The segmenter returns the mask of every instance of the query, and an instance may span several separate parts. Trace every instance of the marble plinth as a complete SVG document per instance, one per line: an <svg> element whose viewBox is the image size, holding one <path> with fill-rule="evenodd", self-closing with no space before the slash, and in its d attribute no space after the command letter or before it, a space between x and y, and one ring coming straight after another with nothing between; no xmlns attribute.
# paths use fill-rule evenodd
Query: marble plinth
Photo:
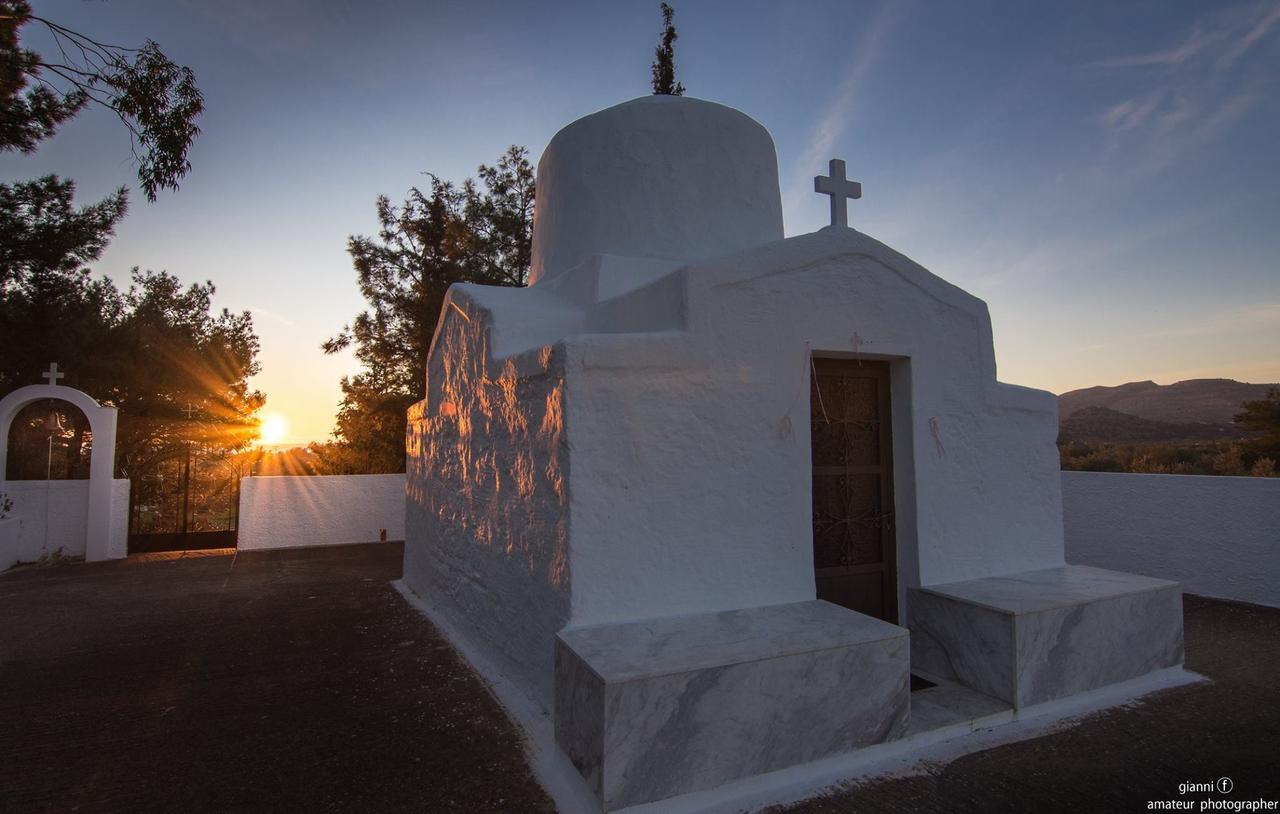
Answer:
<svg viewBox="0 0 1280 814"><path fill-rule="evenodd" d="M913 589L909 593L912 666L1022 707L1069 696L1183 663L1183 618L1179 583L1082 566L1067 566Z"/></svg>
<svg viewBox="0 0 1280 814"><path fill-rule="evenodd" d="M909 648L907 630L822 601L808 602L569 630L558 635L555 660L555 732L557 741L608 810L658 800L893 739L905 732L909 702Z"/></svg>

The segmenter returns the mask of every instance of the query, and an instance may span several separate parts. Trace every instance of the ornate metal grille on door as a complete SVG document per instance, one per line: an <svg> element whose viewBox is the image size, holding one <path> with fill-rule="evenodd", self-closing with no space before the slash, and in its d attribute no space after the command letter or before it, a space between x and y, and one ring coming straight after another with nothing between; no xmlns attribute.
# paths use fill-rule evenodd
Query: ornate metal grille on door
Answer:
<svg viewBox="0 0 1280 814"><path fill-rule="evenodd" d="M862 360L814 359L810 398L812 438L813 492L813 535L815 574L818 597L888 621L897 622L893 485L888 363Z"/></svg>

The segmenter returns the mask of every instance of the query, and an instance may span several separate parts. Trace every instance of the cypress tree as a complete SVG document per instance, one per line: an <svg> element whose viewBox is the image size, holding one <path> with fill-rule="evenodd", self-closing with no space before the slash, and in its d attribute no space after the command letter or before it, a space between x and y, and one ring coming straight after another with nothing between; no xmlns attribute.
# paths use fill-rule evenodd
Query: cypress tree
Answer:
<svg viewBox="0 0 1280 814"><path fill-rule="evenodd" d="M673 22L674 10L668 3L664 2L660 6L664 25L659 46L655 50L655 59L652 65L652 86L654 95L671 95L680 96L684 94L685 87L675 80L674 52L673 45L678 36Z"/></svg>

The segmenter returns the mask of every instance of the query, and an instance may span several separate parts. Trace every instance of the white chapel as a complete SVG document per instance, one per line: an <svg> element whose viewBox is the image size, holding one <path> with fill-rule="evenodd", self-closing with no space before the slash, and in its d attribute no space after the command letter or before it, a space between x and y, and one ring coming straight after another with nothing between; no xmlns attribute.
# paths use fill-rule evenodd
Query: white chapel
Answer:
<svg viewBox="0 0 1280 814"><path fill-rule="evenodd" d="M847 224L847 202L861 193L837 160L815 182L831 198L832 224L813 233L784 239L775 147L765 127L732 108L688 97L650 96L618 105L570 123L553 138L539 161L531 286L520 289L455 284L448 295L429 356L426 399L410 409L404 582L441 621L554 719L556 741L606 811L648 803L913 735L958 692L1014 712L1182 664L1181 592L1178 584L1065 563L1055 396L998 381L987 304ZM911 692L913 677L952 696Z"/></svg>

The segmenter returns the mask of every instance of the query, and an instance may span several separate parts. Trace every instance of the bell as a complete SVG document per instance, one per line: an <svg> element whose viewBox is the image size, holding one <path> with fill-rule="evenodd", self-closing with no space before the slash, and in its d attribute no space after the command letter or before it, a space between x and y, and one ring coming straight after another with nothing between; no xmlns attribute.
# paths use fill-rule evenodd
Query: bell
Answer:
<svg viewBox="0 0 1280 814"><path fill-rule="evenodd" d="M64 429L59 413L55 409L50 409L49 413L43 424L45 430L52 433L62 433Z"/></svg>

